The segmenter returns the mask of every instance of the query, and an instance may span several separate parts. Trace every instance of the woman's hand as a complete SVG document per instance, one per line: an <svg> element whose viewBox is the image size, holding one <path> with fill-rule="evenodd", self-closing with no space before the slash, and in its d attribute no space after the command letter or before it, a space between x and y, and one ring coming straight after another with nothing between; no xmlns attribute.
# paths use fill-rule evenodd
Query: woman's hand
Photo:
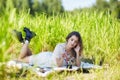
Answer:
<svg viewBox="0 0 120 80"><path fill-rule="evenodd" d="M78 44L74 49L77 54L79 55L80 47Z"/></svg>
<svg viewBox="0 0 120 80"><path fill-rule="evenodd" d="M80 46L78 44L74 49L76 52L76 64L79 68L80 64L80 52L79 52L80 50Z"/></svg>

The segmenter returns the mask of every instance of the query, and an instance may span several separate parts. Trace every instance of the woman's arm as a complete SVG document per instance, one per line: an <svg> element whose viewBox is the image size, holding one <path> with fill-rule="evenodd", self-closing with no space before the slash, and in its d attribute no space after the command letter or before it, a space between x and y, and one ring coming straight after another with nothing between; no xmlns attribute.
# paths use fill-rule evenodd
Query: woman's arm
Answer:
<svg viewBox="0 0 120 80"><path fill-rule="evenodd" d="M77 53L76 58L76 66L78 66L79 67L81 62L80 59L79 53Z"/></svg>
<svg viewBox="0 0 120 80"><path fill-rule="evenodd" d="M76 53L76 66L78 66L79 67L81 62L80 59L80 51L79 53L80 49L80 46L78 44L77 47L74 49Z"/></svg>
<svg viewBox="0 0 120 80"><path fill-rule="evenodd" d="M57 66L60 67L62 66L63 62L64 59L62 58L61 53L62 49L60 45L61 44L57 44L53 52L53 56L55 60Z"/></svg>
<svg viewBox="0 0 120 80"><path fill-rule="evenodd" d="M57 66L59 67L63 66L63 62L66 56L64 53L60 55L62 56L58 57L60 58L56 58Z"/></svg>
<svg viewBox="0 0 120 80"><path fill-rule="evenodd" d="M61 58L56 58L56 62L58 67L61 67L63 63L63 59L64 60L61 56Z"/></svg>

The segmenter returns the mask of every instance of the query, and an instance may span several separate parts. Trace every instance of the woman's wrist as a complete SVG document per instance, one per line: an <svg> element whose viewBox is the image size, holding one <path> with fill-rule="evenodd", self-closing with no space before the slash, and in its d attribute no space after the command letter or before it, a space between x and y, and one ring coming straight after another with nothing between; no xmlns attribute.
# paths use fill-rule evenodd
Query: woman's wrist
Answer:
<svg viewBox="0 0 120 80"><path fill-rule="evenodd" d="M79 54L78 53L76 56L76 65L79 66L80 66L80 61L81 63L80 58Z"/></svg>
<svg viewBox="0 0 120 80"><path fill-rule="evenodd" d="M80 52L76 53L76 56L79 57L79 53Z"/></svg>

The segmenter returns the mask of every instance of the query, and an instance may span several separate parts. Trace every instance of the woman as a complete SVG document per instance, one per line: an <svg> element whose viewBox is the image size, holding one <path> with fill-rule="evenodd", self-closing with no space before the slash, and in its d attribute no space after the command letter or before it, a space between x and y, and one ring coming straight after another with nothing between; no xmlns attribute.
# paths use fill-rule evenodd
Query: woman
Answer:
<svg viewBox="0 0 120 80"><path fill-rule="evenodd" d="M31 31L27 28L25 26L24 30L26 34L25 41L24 40L22 37L22 36L21 32L19 32L15 30L14 31L17 35L18 40L23 43L23 46L20 53L18 60L21 61L34 65L36 65L40 67L53 67L57 66L59 67L68 65L70 63L73 65L75 65L79 67L81 62L80 59L82 52L83 48L82 39L79 33L80 32L74 31L68 34L67 38L66 36L66 41L65 43L61 43L57 44L52 54L52 52L42 52L36 55L32 55L32 53L29 48L29 43L31 39L35 36L35 33Z"/></svg>

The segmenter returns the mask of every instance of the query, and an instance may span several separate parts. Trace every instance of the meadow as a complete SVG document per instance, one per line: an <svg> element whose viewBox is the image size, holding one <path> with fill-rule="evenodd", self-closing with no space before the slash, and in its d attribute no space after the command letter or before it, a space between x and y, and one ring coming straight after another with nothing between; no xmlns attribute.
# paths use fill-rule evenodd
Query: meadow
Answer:
<svg viewBox="0 0 120 80"><path fill-rule="evenodd" d="M62 15L52 16L49 17L45 14L40 14L42 15L37 14L33 16L28 13L21 12L21 14L17 14L15 9L14 8L11 12L0 15L0 79L3 80L39 80L43 79L48 80L54 80L52 79L59 80L120 80L120 76L119 78L120 72L120 28L119 30L120 25L120 21L114 18L110 15L108 13L100 12L99 13L95 11L92 12L84 11L73 13L63 13ZM31 48L33 53L36 54L43 51L53 51L56 44L58 43L65 42L65 39L68 33L72 31L79 31L82 37L84 48L83 53L85 58L90 58L91 60L94 56L95 61L94 64L98 64L99 66L100 59L104 59L103 65L103 69L99 70L92 70L88 71L91 73L76 72L70 73L63 72L65 73L55 73L45 78L39 77L35 75L32 73L27 73L26 77L22 77L23 73L19 74L20 75L16 77L16 73L13 72L9 73L9 70L5 68L5 65L1 64L12 59L16 59L19 54L21 46L23 46L21 44L15 37L12 33L12 30L16 29L17 30L22 32L23 36L26 34L22 31L25 26L29 28L37 34L35 38L31 40L30 44L30 48Z"/></svg>

